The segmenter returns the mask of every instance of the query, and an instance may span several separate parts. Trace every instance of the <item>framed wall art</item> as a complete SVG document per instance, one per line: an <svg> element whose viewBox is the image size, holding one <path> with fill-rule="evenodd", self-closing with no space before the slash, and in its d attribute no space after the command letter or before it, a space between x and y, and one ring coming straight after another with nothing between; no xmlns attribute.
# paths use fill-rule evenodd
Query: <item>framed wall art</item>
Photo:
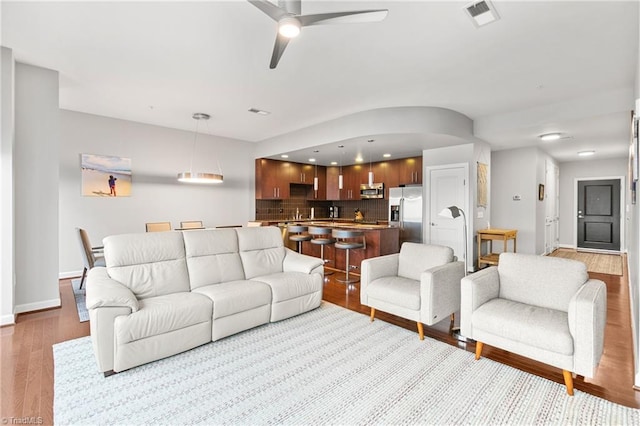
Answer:
<svg viewBox="0 0 640 426"><path fill-rule="evenodd" d="M131 159L122 157L87 154L81 154L82 192L82 196L95 197L127 197L131 195L132 178L131 163Z"/></svg>

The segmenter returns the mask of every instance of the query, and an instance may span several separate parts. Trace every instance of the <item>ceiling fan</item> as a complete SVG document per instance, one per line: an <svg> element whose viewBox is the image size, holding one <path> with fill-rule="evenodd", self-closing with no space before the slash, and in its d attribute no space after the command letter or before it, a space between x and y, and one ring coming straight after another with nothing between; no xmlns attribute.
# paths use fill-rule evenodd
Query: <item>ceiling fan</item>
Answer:
<svg viewBox="0 0 640 426"><path fill-rule="evenodd" d="M382 21L387 15L388 9L367 10L327 13L304 15L301 14L301 0L278 0L278 6L268 0L247 0L278 23L278 32L274 47L270 64L270 69L275 69L289 41L300 33L302 27L314 25L375 22Z"/></svg>

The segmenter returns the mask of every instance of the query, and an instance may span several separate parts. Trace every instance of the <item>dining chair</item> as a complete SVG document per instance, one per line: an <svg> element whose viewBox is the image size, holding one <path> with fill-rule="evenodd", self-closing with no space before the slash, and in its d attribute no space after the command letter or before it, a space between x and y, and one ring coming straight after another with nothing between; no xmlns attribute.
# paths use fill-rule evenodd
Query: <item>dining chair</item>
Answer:
<svg viewBox="0 0 640 426"><path fill-rule="evenodd" d="M172 230L170 222L156 222L154 223L146 223L146 232L155 232L170 231Z"/></svg>
<svg viewBox="0 0 640 426"><path fill-rule="evenodd" d="M181 222L180 223L180 228L183 229L203 229L203 222L201 221L183 221Z"/></svg>
<svg viewBox="0 0 640 426"><path fill-rule="evenodd" d="M101 246L92 247L86 230L80 228L76 228L76 232L79 240L84 267L79 288L82 289L88 270L96 266L105 266L104 248Z"/></svg>

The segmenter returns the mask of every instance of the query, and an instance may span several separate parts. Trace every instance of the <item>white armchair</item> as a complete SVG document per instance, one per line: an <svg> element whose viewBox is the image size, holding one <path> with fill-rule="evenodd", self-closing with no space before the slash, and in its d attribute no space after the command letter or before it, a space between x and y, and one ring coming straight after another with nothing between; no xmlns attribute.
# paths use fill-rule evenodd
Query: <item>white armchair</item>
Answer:
<svg viewBox="0 0 640 426"><path fill-rule="evenodd" d="M452 315L460 309L460 281L464 276L464 264L455 260L453 251L450 247L412 243L403 243L399 253L363 260L361 266L361 287L360 292L361 304L371 307L371 321L374 320L376 309L407 319L416 321L420 340L424 339L423 324L432 325Z"/></svg>
<svg viewBox="0 0 640 426"><path fill-rule="evenodd" d="M562 369L568 395L573 395L573 374L592 378L603 351L604 333L606 318L606 286L601 280L589 279L586 267L582 262L560 258L510 253L501 253L498 265L478 271L462 280L461 321L461 333L465 336L476 340L476 359L480 358L485 343L547 364Z"/></svg>

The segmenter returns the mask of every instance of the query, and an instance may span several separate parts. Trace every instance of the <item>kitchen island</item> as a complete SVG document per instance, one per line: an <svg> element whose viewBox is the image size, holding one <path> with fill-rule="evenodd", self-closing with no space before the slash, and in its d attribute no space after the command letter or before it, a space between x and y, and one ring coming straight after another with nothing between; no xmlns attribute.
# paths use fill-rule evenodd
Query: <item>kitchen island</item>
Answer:
<svg viewBox="0 0 640 426"><path fill-rule="evenodd" d="M360 273L360 264L363 259L371 258L389 254L398 253L400 248L399 243L399 228L391 227L384 225L352 222L336 221L326 221L311 220L292 223L308 226L324 227L334 229L350 229L363 231L366 243L366 249L354 249L350 251L350 264L358 268L352 272ZM336 250L332 244L325 246L324 256L327 261L326 266L337 270L346 271L346 255L345 250ZM320 246L309 242L302 242L302 253L320 258L321 253ZM288 233L283 233L284 238L288 238ZM284 245L288 245L286 240Z"/></svg>

